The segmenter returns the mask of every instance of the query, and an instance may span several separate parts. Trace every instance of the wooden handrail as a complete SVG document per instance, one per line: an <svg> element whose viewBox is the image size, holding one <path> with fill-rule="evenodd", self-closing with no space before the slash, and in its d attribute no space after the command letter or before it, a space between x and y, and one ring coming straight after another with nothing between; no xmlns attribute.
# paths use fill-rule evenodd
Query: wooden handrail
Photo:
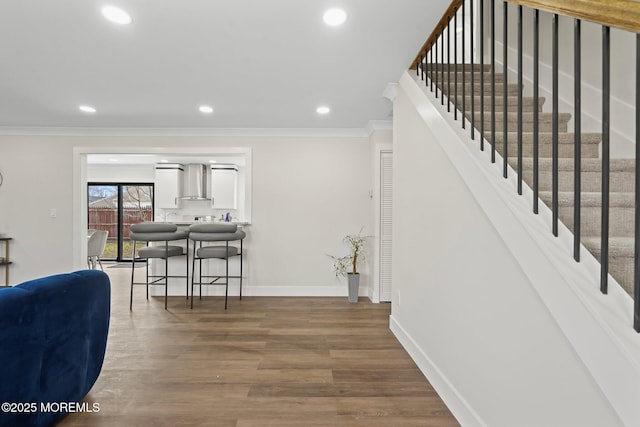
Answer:
<svg viewBox="0 0 640 427"><path fill-rule="evenodd" d="M640 1L635 0L512 0L507 0L508 2L552 13L579 19L614 28L622 29L636 33L640 33ZM412 63L409 68L415 69L419 60L420 55L432 45L439 35L438 30L444 27L461 5L462 0L453 0L449 7L445 12L440 20Z"/></svg>
<svg viewBox="0 0 640 427"><path fill-rule="evenodd" d="M640 33L640 1L634 0L609 0L605 1L599 0L508 0L509 2L561 15L580 19L602 25L629 31L636 33Z"/></svg>

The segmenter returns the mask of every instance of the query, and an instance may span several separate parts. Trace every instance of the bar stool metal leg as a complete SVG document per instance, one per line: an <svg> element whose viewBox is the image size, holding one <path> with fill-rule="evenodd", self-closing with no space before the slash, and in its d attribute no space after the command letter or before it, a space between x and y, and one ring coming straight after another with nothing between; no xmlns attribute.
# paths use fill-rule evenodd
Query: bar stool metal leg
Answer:
<svg viewBox="0 0 640 427"><path fill-rule="evenodd" d="M131 274L130 295L130 311L132 310L132 306L133 290L134 284L135 264L135 254L136 242L137 241L133 240L132 259L132 270Z"/></svg>
<svg viewBox="0 0 640 427"><path fill-rule="evenodd" d="M239 294L240 298L238 299L242 300L242 296L243 268L243 240L240 240L240 276L239 280L240 284Z"/></svg>
<svg viewBox="0 0 640 427"><path fill-rule="evenodd" d="M229 243L227 240L225 250L226 248L227 255L225 258L225 311L227 308L228 295L229 281L229 254L228 256L229 250Z"/></svg>

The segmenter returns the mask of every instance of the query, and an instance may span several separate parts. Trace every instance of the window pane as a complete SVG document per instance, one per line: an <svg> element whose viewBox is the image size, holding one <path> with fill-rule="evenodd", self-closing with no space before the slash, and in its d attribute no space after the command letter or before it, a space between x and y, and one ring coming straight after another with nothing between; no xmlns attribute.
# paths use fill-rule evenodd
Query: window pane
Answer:
<svg viewBox="0 0 640 427"><path fill-rule="evenodd" d="M117 193L118 189L117 185L88 185L88 228L91 230L104 230L108 232L108 239L101 259L117 259L117 235L118 213L118 197Z"/></svg>
<svg viewBox="0 0 640 427"><path fill-rule="evenodd" d="M122 224L123 248L122 259L131 259L132 255L132 243L130 237L130 225L146 221L153 221L153 198L153 187L149 185L122 185L122 191L123 195L122 198L123 202L122 211L123 215ZM137 249L147 246L146 244L137 242Z"/></svg>

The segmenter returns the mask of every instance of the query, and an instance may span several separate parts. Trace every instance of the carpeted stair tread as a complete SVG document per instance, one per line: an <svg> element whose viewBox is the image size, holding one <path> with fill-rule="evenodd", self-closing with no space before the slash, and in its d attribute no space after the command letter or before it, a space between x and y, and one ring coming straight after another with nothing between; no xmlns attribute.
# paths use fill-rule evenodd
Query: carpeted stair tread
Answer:
<svg viewBox="0 0 640 427"><path fill-rule="evenodd" d="M611 193L609 216L609 233L611 237L624 237L632 235L634 231L635 197L633 193ZM602 211L602 195L598 192L587 192L581 194L581 207L580 211L581 223L581 237L600 236L602 227L601 215ZM570 192L558 192L558 214L560 221L566 225L570 230L574 231L574 194ZM540 199L550 208L552 203L552 193L549 191L539 192Z"/></svg>
<svg viewBox="0 0 640 427"><path fill-rule="evenodd" d="M452 84L454 83L457 75L457 82L462 85L463 77L465 82L472 82L472 75L470 70L463 71L460 64L457 65L458 69L457 72L455 64L451 64L450 76ZM482 73L478 70L474 70L473 75L473 81L477 83L481 81ZM495 76L496 83L500 83L504 82L504 74L500 73L496 73ZM491 83L491 75L490 71L484 72L484 83ZM444 81L448 81L448 72L445 64L444 71ZM442 68L439 68L437 78L439 82L442 78ZM436 77L434 73L434 84ZM424 77L429 77L428 74Z"/></svg>
<svg viewBox="0 0 640 427"><path fill-rule="evenodd" d="M601 133L581 133L581 144L584 149L584 145L598 145L601 141ZM565 132L563 133L559 133L558 140L559 145L571 145L573 148L575 137L575 133ZM539 132L539 145L548 144L552 144L553 138L553 134L550 132ZM523 132L522 136L523 144L533 144L534 136L532 132ZM508 132L507 137L508 141L517 142L518 134L517 132ZM497 146L503 142L503 132L496 132L496 140Z"/></svg>
<svg viewBox="0 0 640 427"><path fill-rule="evenodd" d="M632 159L616 159L611 161L610 181L610 193L621 192L635 192L635 167ZM597 192L601 191L602 180L601 159L582 159L581 186L582 192ZM574 185L574 174L573 159L567 158L558 158L558 165L559 191L565 191L572 192ZM552 171L552 158L539 158L539 191L551 190L553 176ZM533 159L525 157L522 162L523 178L531 187L533 182ZM513 169L517 171L517 158L509 157L509 163Z"/></svg>
<svg viewBox="0 0 640 427"><path fill-rule="evenodd" d="M610 159L610 172L635 172L635 163L634 159ZM602 161L599 159L589 159L582 159L581 166L581 171L592 172L596 171L600 172L602 169ZM561 171L574 171L574 160L559 158L558 161L558 169ZM552 158L539 158L539 166L540 170L552 170ZM523 158L523 168L533 168L533 158ZM517 159L510 157L510 162L512 161L517 165Z"/></svg>
<svg viewBox="0 0 640 427"><path fill-rule="evenodd" d="M633 295L634 291L634 273L633 269L634 265L634 239L630 237L609 237L609 272L629 295ZM596 259L600 259L601 238L598 235L593 237L582 237L581 240L583 244L593 255Z"/></svg>
<svg viewBox="0 0 640 427"><path fill-rule="evenodd" d="M635 194L632 192L612 192L609 196L609 204L611 208L635 208ZM581 192L581 208L596 207L600 208L602 205L602 194L599 192ZM558 193L558 205L573 206L574 202L574 192L560 191ZM539 191L539 197L546 203L552 200L552 191Z"/></svg>
<svg viewBox="0 0 640 427"><path fill-rule="evenodd" d="M523 111L530 112L534 112L534 99L530 97L523 98ZM518 96L508 96L507 99L508 103L507 105L508 111L516 111L518 104ZM480 101L482 99L478 91L477 93L474 93L474 112L479 113L481 109ZM471 97L470 92L464 95L466 116L469 116L471 109ZM485 114L490 114L492 109L491 102L491 97L484 95L484 110ZM500 112L503 111L503 107L502 96L498 99L496 99L496 112ZM461 93L458 93L457 101L458 109L461 110L463 97ZM538 111L541 112L545 101L545 97L539 97Z"/></svg>
<svg viewBox="0 0 640 427"><path fill-rule="evenodd" d="M477 93L479 95L481 91L481 86L479 82L476 83L466 82L464 86L461 82L458 82L458 87L457 94L462 96L463 87L464 87L465 94L471 95L471 86L474 86L474 97ZM450 85L445 72L445 80L435 82L438 89L443 91L446 94L450 93L455 95L455 85L452 78ZM507 96L517 96L521 88L519 85L512 83L507 83ZM500 94L500 99L502 99L504 92L504 83L496 83L495 86L496 91ZM492 84L484 82L484 93L491 93Z"/></svg>
<svg viewBox="0 0 640 427"><path fill-rule="evenodd" d="M470 64L458 64L459 71L466 71L470 72L473 67L474 72L479 72L484 69L485 73L490 73L491 69L491 64ZM446 68L449 64L453 70L455 63L448 64L444 64L440 63L438 64L424 63L419 65L420 70L424 66L426 72L429 72L432 68L433 70L440 69L444 66ZM498 73L495 74L498 75Z"/></svg>
<svg viewBox="0 0 640 427"><path fill-rule="evenodd" d="M464 75L465 84L467 82L471 82L471 71L465 71L465 72L458 70L457 74L453 65L451 71L451 78L452 82L455 81L456 73L457 75L458 83L461 84ZM481 81L481 73L478 71L474 71L473 76L473 81L477 83ZM490 83L491 79L491 72L484 72L484 83ZM504 75L501 73L495 75L496 83L500 83L504 82ZM447 70L445 67L445 82L447 78ZM460 65L457 66L460 67Z"/></svg>
<svg viewBox="0 0 640 427"><path fill-rule="evenodd" d="M634 239L631 237L609 237L609 256L613 257L634 258ZM584 237L580 240L595 256L599 258L601 245L601 239L598 235L593 237Z"/></svg>
<svg viewBox="0 0 640 427"><path fill-rule="evenodd" d="M599 150L600 134L589 134L582 137L581 148L581 153L583 158L598 158L599 154ZM559 133L558 150L558 154L560 158L566 158L573 159L574 155L574 134L570 133ZM538 148L539 158L552 157L552 133L542 133L539 135ZM533 157L533 133L523 133L522 141L523 157ZM508 154L512 156L517 156L517 132L509 132L507 137L508 141ZM503 150L503 132L496 132L496 151L502 155ZM491 136L490 133L485 132L488 143Z"/></svg>
<svg viewBox="0 0 640 427"><path fill-rule="evenodd" d="M547 133L551 133L553 129L552 113L539 113L538 123L539 132ZM517 113L513 112L506 112L508 123L507 127L508 133L517 133L518 129L517 117ZM528 112L523 114L522 132L533 132L533 112ZM568 123L571 118L570 113L564 113L559 115L558 120L558 126L559 132L567 132L568 128ZM496 112L496 134L504 132L504 118L505 114L502 112ZM484 118L485 134L490 139L491 136L492 122L491 114L485 114ZM474 125L478 129L481 123L480 118L480 113L477 113Z"/></svg>
<svg viewBox="0 0 640 427"><path fill-rule="evenodd" d="M523 123L534 123L534 112L523 112L522 117ZM551 121L553 117L552 113L544 112L538 113L538 119L540 122ZM571 113L561 113L557 115L559 123L568 122L571 118ZM517 111L510 111L508 110L506 114L508 120L517 123L518 115ZM496 111L496 121L504 122L505 118L505 113L502 111ZM490 123L492 116L491 111L485 111L484 117L485 123ZM476 122L480 123L481 119L481 113L476 109L474 116ZM466 118L470 119L470 114L466 114Z"/></svg>

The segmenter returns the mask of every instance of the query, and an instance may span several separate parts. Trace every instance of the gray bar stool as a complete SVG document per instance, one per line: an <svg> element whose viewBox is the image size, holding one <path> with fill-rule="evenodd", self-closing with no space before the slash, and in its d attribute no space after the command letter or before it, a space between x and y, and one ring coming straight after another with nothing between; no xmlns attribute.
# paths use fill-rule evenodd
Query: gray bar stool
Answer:
<svg viewBox="0 0 640 427"><path fill-rule="evenodd" d="M134 285L146 285L146 296L148 301L149 287L150 284L160 284L165 286L165 309L167 309L168 285L168 281L169 277L186 278L186 290L188 299L188 256L186 262L187 274L184 276L170 276L168 269L168 260L170 257L186 255L187 253L182 246L174 245L168 245L171 241L184 240L188 239L188 231L178 231L177 226L173 224L147 222L143 223L130 225L131 232L130 237L133 242L132 257L131 289L130 298L130 311L132 307L133 289ZM164 245L150 246L142 248L138 251L138 260L146 260L146 282L135 282L134 277L136 257L135 254L136 246L136 242L164 242ZM164 259L165 263L164 275L149 275L149 264L148 260L153 258ZM150 283L149 279L154 279ZM158 283L162 281L165 283Z"/></svg>
<svg viewBox="0 0 640 427"><path fill-rule="evenodd" d="M243 254L243 240L246 235L244 231L238 231L236 224L194 224L189 227L189 240L194 240L191 292L191 308L193 308L194 288L195 284L198 284L200 288L200 299L202 295L202 285L221 285L225 286L225 309L227 309L229 278L239 278L240 286L240 299L242 299ZM225 260L225 275L202 275L202 260L206 259L221 259ZM240 275L229 275L229 258L234 256L240 256ZM199 263L198 276L198 280L196 283L196 259ZM240 248L229 244L235 241L240 241ZM207 282L203 282L203 279L213 279ZM224 282L218 281L224 278Z"/></svg>

